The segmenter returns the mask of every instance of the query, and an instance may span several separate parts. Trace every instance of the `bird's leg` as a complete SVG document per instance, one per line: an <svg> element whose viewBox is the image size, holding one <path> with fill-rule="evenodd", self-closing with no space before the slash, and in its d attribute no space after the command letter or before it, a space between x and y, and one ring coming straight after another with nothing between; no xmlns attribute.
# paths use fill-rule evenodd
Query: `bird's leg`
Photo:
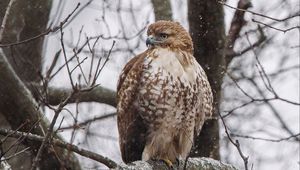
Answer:
<svg viewBox="0 0 300 170"><path fill-rule="evenodd" d="M175 170L177 166L178 168L179 166L179 161L180 160L176 159L176 163L174 165L172 161L167 158L158 158L160 159L154 158L149 159L154 162L159 161L159 162L163 162L168 168L170 170Z"/></svg>
<svg viewBox="0 0 300 170"><path fill-rule="evenodd" d="M168 159L160 159L169 167L173 167L173 163Z"/></svg>

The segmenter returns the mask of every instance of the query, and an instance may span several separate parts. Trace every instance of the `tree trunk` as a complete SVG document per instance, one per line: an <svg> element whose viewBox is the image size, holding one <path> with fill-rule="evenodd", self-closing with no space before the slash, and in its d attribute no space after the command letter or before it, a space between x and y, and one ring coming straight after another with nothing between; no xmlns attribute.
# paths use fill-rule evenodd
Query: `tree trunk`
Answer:
<svg viewBox="0 0 300 170"><path fill-rule="evenodd" d="M225 31L223 7L214 0L188 0L188 15L190 31L194 45L194 55L205 71L212 87L214 99L214 110L213 119L206 121L201 131L200 136L196 137L191 157L210 157L216 159L220 159L219 150L219 125L217 120L219 109L221 91L221 87L225 65L225 59L223 50L225 46ZM156 21L161 19L172 20L172 13L166 12L168 11L172 12L170 2L169 0L159 1L152 0L154 11Z"/></svg>
<svg viewBox="0 0 300 170"><path fill-rule="evenodd" d="M220 159L219 150L219 126L217 118L218 116L220 100L221 90L221 86L224 72L225 64L225 59L223 50L225 42L225 32L224 17L223 6L219 4L214 0L188 0L188 15L190 30L194 45L194 55L198 61L204 69L207 75L213 91L214 101L214 109L213 118L205 123L200 134L196 139L194 149L190 156L205 157L210 157L216 159Z"/></svg>
<svg viewBox="0 0 300 170"><path fill-rule="evenodd" d="M12 6L10 14L8 17L1 44L16 42L24 40L40 34L41 33L46 30L49 15L51 8L52 0L32 0L26 1L20 0L16 0ZM4 53L15 71L22 81L27 82L39 82L39 73L42 67L41 60L42 62L42 49L44 37L41 37L35 40L15 46L12 46L7 48L3 48ZM5 5L0 7L0 11L5 11L7 6ZM2 14L0 17L1 18L5 17Z"/></svg>
<svg viewBox="0 0 300 170"><path fill-rule="evenodd" d="M39 110L37 104L25 85L28 82L34 82L38 83L40 79L39 76L42 66L42 49L44 37L41 37L32 41L14 46L10 46L2 49L4 53L0 53L0 96L0 114L2 114L12 129L16 129L23 124L26 124L20 130L26 132L30 131L33 133L43 136L48 127L48 121L43 119L44 115ZM18 42L38 35L46 30L49 14L51 9L52 1L50 0L33 0L27 1L21 0L17 0L13 3L4 31L3 37L1 44ZM46 170L49 169L80 169L79 162L73 153L69 153L62 149L49 146L43 152L39 165L40 169ZM22 144L30 147L33 158L39 149L40 143L36 142ZM8 2L7 0L0 3L0 20L2 22ZM20 160L19 163L23 163L24 160Z"/></svg>

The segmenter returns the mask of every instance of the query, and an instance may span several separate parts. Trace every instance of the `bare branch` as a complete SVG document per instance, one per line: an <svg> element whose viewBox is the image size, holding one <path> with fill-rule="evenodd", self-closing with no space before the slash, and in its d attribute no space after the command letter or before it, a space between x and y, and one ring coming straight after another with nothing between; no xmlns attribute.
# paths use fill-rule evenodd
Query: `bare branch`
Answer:
<svg viewBox="0 0 300 170"><path fill-rule="evenodd" d="M274 107L269 101L270 100L265 100L265 101L267 105L272 111L272 112L279 122L284 130L289 134L291 135L295 135L294 134L290 128L289 128L287 124L282 118L278 112ZM259 88L258 84L252 79L248 79L253 86L254 84L254 86L262 97L265 98L266 98L266 97L263 92L261 88Z"/></svg>
<svg viewBox="0 0 300 170"><path fill-rule="evenodd" d="M51 143L52 137L51 138L53 130L53 129L59 114L62 110L65 105L67 105L68 101L76 92L75 90L67 97L64 102L60 103L59 107L55 110L55 113L53 118L50 124L46 134L42 141L42 143L34 160L32 165L31 170L35 170L37 166L45 146L47 142Z"/></svg>
<svg viewBox="0 0 300 170"><path fill-rule="evenodd" d="M117 166L117 164L113 161L108 158L93 152L80 148L75 145L65 142L62 141L57 139L54 139L49 143L55 146L61 147L61 148L72 151L78 154L83 156L94 160L104 164L105 165L110 168L116 168ZM23 137L27 140L32 141L36 141L41 142L45 141L45 137L29 133L22 132L9 130L4 129L0 129L0 134L3 135L16 138Z"/></svg>
<svg viewBox="0 0 300 170"><path fill-rule="evenodd" d="M55 57L54 55L53 61L52 61L50 66L47 72L46 73L46 79L49 79L52 72L55 66L56 65L61 52L61 51L60 49L57 53L56 51Z"/></svg>
<svg viewBox="0 0 300 170"><path fill-rule="evenodd" d="M22 150L15 153L14 154L4 158L5 159L1 159L0 161L8 160L19 155L20 154L30 149L30 147L27 147L23 149Z"/></svg>
<svg viewBox="0 0 300 170"><path fill-rule="evenodd" d="M259 37L257 41L249 46L245 48L238 52L234 52L234 51L229 49L228 51L226 48L226 61L227 65L231 62L234 57L236 57L240 56L253 49L256 47L259 47L267 38L264 33L262 29L258 26L259 33Z"/></svg>
<svg viewBox="0 0 300 170"><path fill-rule="evenodd" d="M91 37L86 40L86 41L80 48L76 49L76 55L71 56L67 61L67 63L71 62L76 56L78 54L83 51L84 47L86 47L88 44L90 40L95 39L100 39L98 38L102 36L101 35L99 36ZM63 64L51 75L49 79L51 79L57 75L66 65L66 63Z"/></svg>
<svg viewBox="0 0 300 170"><path fill-rule="evenodd" d="M46 130L48 126L48 122L40 111L36 102L29 91L13 70L11 66L7 60L4 54L0 50L0 83L6 86L0 86L0 91L1 95L0 102L0 109L2 114L6 117L10 124L13 129L17 129L22 124L26 121L26 125L19 130L23 131L31 131L36 134L40 135L44 135L44 130ZM71 161L75 163L71 165L66 165L67 168L71 166L75 169L80 169L77 159L72 155L66 158L61 149L59 148L55 148L54 152L48 152L47 157L43 156L43 160L51 159L53 164L61 165L59 160L66 161ZM31 143L27 145L29 145L35 154L40 144L35 143ZM60 138L57 134L56 138ZM54 153L58 152L58 156ZM14 118L18 117L18 119Z"/></svg>
<svg viewBox="0 0 300 170"><path fill-rule="evenodd" d="M116 92L112 90L106 88L104 87L98 86L86 91L80 91L73 96L68 102L70 103L81 102L93 102L104 103L115 107L116 105ZM48 97L47 102L51 105L58 105L63 101L72 93L73 89L67 88L62 88L48 87L47 89L47 93ZM29 83L28 86L36 99L38 99L42 96L40 96L40 91L43 91L43 87L41 85L34 83Z"/></svg>
<svg viewBox="0 0 300 170"><path fill-rule="evenodd" d="M111 114L107 114L92 118L93 119L89 119L77 124L71 125L73 126L68 126L59 128L59 130L75 129L82 128L82 127L87 125L91 123L96 121L103 120L114 117L118 114L114 113L109 113Z"/></svg>
<svg viewBox="0 0 300 170"><path fill-rule="evenodd" d="M258 13L257 13L253 11L248 10L234 7L229 5L224 2L226 1L218 1L218 3L219 3L230 8L241 11L250 13L254 15L255 15L269 19L279 22L285 21L292 18L300 16L300 13L299 12L293 15L285 17L286 18L280 19L279 19L265 15Z"/></svg>
<svg viewBox="0 0 300 170"><path fill-rule="evenodd" d="M108 61L111 54L113 48L115 44L115 40L114 39L111 47L105 60L102 66L101 67L100 69L100 64L101 60L98 61L94 77L91 85L95 85L96 81L104 67Z"/></svg>
<svg viewBox="0 0 300 170"><path fill-rule="evenodd" d="M245 11L236 10L232 20L231 23L227 37L226 41L227 40L225 48L226 50L226 57L228 58L228 53L234 53L233 49L237 38L239 37L240 32L242 28L246 23L246 22L244 19L244 17ZM239 0L238 5L237 7L241 9L247 9L250 7L252 7L251 1L247 0ZM229 63L233 57L227 62L228 63ZM230 59L226 59L228 60Z"/></svg>
<svg viewBox="0 0 300 170"><path fill-rule="evenodd" d="M61 31L61 36L60 40L62 48L64 58L66 66L68 72L68 76L73 89L75 90L75 87L76 89L74 82L73 84L72 74L69 67L68 60L66 54L65 48L63 40L63 36L64 34L62 30L63 25L61 22L60 33Z"/></svg>
<svg viewBox="0 0 300 170"><path fill-rule="evenodd" d="M284 33L285 33L292 30L296 29L300 29L300 26L297 26L291 27L287 29L281 29L271 26L271 24L267 24L257 20L253 19L252 20L252 21L263 25L270 28L274 29L278 31L280 31Z"/></svg>
<svg viewBox="0 0 300 170"><path fill-rule="evenodd" d="M234 141L233 140L230 135L229 130L228 132L228 127L227 127L223 118L219 112L219 115L221 119L223 125L225 129L225 132L230 142L236 147L238 151L240 156L244 162L244 164L245 170L248 170L248 159L249 157L244 155L244 154L241 149L240 144L238 140Z"/></svg>
<svg viewBox="0 0 300 170"><path fill-rule="evenodd" d="M232 136L243 138L257 140L259 140L271 142L275 142L290 141L294 141L298 142L299 140L299 138L296 138L300 136L300 133L293 135L292 135L288 137L277 139L270 139L258 137L249 136L245 135L242 135L231 133ZM293 139L295 140L290 140Z"/></svg>

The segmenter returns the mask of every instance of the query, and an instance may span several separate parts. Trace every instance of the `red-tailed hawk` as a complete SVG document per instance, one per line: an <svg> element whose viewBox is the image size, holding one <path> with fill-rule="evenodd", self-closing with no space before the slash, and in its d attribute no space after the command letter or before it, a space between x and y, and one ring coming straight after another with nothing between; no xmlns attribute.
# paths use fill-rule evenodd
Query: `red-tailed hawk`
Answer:
<svg viewBox="0 0 300 170"><path fill-rule="evenodd" d="M212 112L212 94L210 86L205 73L194 57L192 40L189 34L178 22L164 21L159 21L150 25L147 32L148 37L146 42L148 49L132 59L127 63L119 79L117 90L117 99L118 127L120 138L120 145L123 161L127 163L139 160L163 160L167 162L176 162L176 159L187 157L191 149L195 135L198 135L205 120L211 116Z"/></svg>

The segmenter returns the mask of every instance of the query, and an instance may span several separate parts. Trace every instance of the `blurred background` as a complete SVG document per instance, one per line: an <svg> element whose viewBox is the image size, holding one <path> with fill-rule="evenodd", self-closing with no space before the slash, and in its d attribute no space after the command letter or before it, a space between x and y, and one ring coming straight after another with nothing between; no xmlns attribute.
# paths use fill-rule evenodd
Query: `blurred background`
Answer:
<svg viewBox="0 0 300 170"><path fill-rule="evenodd" d="M101 1L91 0L56 0L48 1L44 0L31 7L26 14L36 18L33 22L41 24L28 24L26 17L21 17L12 23L15 27L7 31L22 32L13 37L5 36L1 44L23 40L22 33L28 25L44 31L59 25L75 8L80 1L80 6L62 27L63 37L60 31L52 31L40 39L39 46L30 44L35 49L39 49L41 60L36 63L34 59L22 58L24 67L39 67L21 81L43 83L50 68L53 70L47 85L49 88L62 90L71 89L70 76L76 84L82 87L90 85L93 80L93 75L100 73L95 79L95 83L109 91L100 95L108 95L107 98L114 97L119 75L127 62L136 55L142 52L147 48L145 43L147 26L159 19L170 19L180 22L186 29L191 31L193 41L198 36L205 37L205 32L195 36L193 30L206 26L208 38L197 39L195 57L199 57L200 64L207 70L213 87L220 87L215 92L218 110L214 117L218 128L215 135L220 137L216 142L218 154L207 155L233 165L240 169L244 169L244 162L236 147L230 140L238 140L242 152L248 159L248 169L299 170L300 126L299 94L300 80L299 72L300 62L299 54L300 50L299 32L300 28L300 2L296 0L274 0L270 1L248 0L241 0L213 1L222 11L216 16L220 21L224 21L224 25L217 25L213 23L216 9L212 6L198 7L195 1L169 0L158 1L142 0L105 0ZM59 115L54 128L56 133L60 134L64 140L107 157L118 163L122 162L119 149L117 123L115 104L105 99L76 100L65 106ZM223 44L222 56L227 59L223 62L215 62L214 53L197 52L197 49L205 48L206 41L213 39L212 44ZM19 68L14 60L21 54L35 55L28 47L23 51L6 47L2 47L4 52L15 69L14 63ZM100 163L84 157L76 155L83 169L100 169L105 167ZM36 97L45 118L52 120L54 113L41 98ZM196 7L209 17L203 15L203 23L193 20L192 6ZM73 69L71 77L64 66L65 60L62 50L62 40L64 45L66 59L74 58L67 64ZM249 12L243 13L242 18L234 19L237 11L243 12L237 7L242 7ZM222 41L211 35L218 35L216 29L223 30ZM9 122L1 124L1 128L11 128ZM6 8L0 7L2 21ZM239 32L232 36L235 27L240 27ZM220 57L220 49L215 48L215 55ZM27 37L33 36L40 32L30 32ZM25 68L21 68L17 73L20 77ZM17 157L9 160L14 167L14 161ZM55 55L58 59L53 66ZM0 119L9 119L6 117L0 116ZM225 126L229 132L225 132ZM39 12L32 12L39 9Z"/></svg>

